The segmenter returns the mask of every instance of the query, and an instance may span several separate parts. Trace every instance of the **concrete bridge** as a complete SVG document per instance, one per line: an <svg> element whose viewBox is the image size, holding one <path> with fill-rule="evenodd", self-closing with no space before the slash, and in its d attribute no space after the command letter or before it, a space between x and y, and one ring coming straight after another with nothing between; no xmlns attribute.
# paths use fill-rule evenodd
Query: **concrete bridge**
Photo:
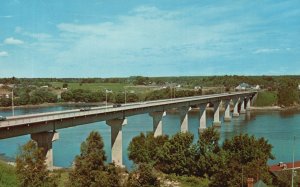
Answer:
<svg viewBox="0 0 300 187"><path fill-rule="evenodd" d="M232 117L238 117L240 113L245 113L255 98L257 92L253 91L249 91L247 92L239 92L218 94L197 96L180 98L151 101L127 104L115 108L111 105L106 107L94 107L86 111L79 110L80 109L34 114L9 117L4 121L0 121L0 139L8 138L30 134L32 139L37 142L38 146L43 148L46 159L46 163L49 169L53 169L52 142L59 138L58 134L55 130L101 121L106 121L106 124L111 127L111 153L112 160L117 165L122 166L122 126L127 124L127 117L130 116L146 113L153 117L153 129L155 137L162 135L162 120L168 110L176 108L180 114L180 122L181 132L188 132L188 113L192 106L199 108L199 133L206 128L206 109L209 104L213 105L214 109L214 116L213 125L217 126L221 126L220 114L219 116L221 103L225 108L224 121L230 121ZM230 107L230 103L232 103L234 107L233 113L231 116Z"/></svg>

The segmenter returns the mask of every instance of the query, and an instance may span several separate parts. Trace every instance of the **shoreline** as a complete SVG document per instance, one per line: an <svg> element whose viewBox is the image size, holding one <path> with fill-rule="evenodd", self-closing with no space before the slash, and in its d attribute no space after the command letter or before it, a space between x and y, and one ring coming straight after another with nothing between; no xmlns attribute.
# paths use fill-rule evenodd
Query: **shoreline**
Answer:
<svg viewBox="0 0 300 187"><path fill-rule="evenodd" d="M14 109L31 108L49 107L62 106L85 106L89 105L89 106L93 105L98 106L104 106L105 104L105 102L86 103L84 102L62 102L60 103L45 103L34 105L22 105L14 106ZM13 108L10 106L8 107L0 107L0 110L10 110Z"/></svg>

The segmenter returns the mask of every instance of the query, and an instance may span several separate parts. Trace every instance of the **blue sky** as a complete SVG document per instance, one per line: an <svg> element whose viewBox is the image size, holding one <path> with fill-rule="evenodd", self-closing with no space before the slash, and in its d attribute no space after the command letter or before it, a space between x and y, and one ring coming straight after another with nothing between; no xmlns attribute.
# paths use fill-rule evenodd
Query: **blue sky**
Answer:
<svg viewBox="0 0 300 187"><path fill-rule="evenodd" d="M136 75L151 76L225 75L278 75L289 74L300 75L300 0L288 1L266 0L216 1L204 0L200 1L164 0L149 1L137 0L120 1L114 0L23 0L0 0L0 77L123 77Z"/></svg>

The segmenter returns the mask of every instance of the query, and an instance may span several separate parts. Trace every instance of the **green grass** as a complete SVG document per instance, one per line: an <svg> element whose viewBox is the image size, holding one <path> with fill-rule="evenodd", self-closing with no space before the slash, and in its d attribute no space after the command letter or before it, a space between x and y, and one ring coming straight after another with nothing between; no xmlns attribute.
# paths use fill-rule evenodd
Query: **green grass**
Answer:
<svg viewBox="0 0 300 187"><path fill-rule="evenodd" d="M256 100L254 106L260 106L258 107L265 106L272 106L277 105L277 100L278 100L277 96L277 92L271 91L266 91L262 92L259 92Z"/></svg>
<svg viewBox="0 0 300 187"><path fill-rule="evenodd" d="M16 176L14 167L9 165L2 161L0 161L0 186L3 187L14 187L18 186L18 184L17 177Z"/></svg>
<svg viewBox="0 0 300 187"><path fill-rule="evenodd" d="M106 89L116 91L123 91L124 89L124 87L128 86L128 84L118 83L68 83L68 88L71 89L82 89L94 91L102 91ZM63 84L62 82L51 82L50 85L51 83L53 87L58 87L62 88Z"/></svg>

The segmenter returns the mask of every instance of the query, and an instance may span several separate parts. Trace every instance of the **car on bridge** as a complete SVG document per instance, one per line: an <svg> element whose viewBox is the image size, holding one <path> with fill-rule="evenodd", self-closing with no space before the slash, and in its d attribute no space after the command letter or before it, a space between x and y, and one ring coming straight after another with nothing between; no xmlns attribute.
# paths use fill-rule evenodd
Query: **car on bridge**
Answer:
<svg viewBox="0 0 300 187"><path fill-rule="evenodd" d="M79 111L90 111L91 109L91 107L84 107L79 109L81 110Z"/></svg>
<svg viewBox="0 0 300 187"><path fill-rule="evenodd" d="M121 107L123 105L119 104L115 104L114 103L113 108Z"/></svg>
<svg viewBox="0 0 300 187"><path fill-rule="evenodd" d="M5 121L6 119L6 117L2 116L0 116L0 121Z"/></svg>

